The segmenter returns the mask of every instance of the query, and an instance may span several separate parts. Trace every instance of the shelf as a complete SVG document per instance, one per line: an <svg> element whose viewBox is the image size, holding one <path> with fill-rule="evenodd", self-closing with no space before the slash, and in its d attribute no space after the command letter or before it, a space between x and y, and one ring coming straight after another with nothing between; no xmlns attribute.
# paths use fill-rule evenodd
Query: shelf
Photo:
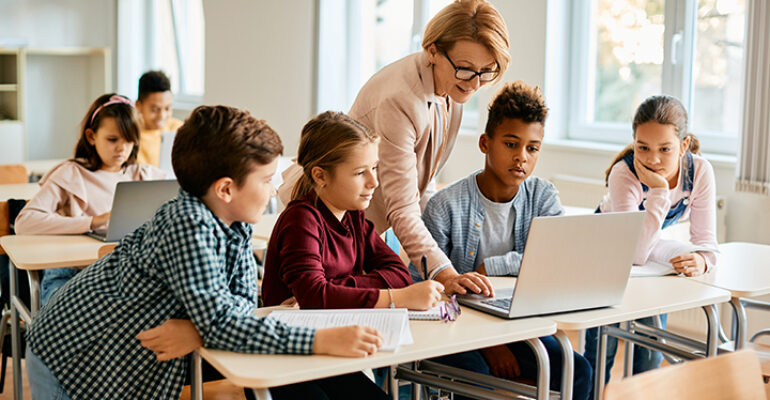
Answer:
<svg viewBox="0 0 770 400"><path fill-rule="evenodd" d="M0 84L0 92L13 92L17 91L18 87L18 85L14 84Z"/></svg>

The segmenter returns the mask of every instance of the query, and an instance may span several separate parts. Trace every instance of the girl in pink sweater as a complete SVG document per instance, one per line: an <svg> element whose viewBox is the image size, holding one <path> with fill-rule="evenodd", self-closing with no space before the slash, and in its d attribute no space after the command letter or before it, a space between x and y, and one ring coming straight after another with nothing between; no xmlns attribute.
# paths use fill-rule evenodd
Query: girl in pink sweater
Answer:
<svg viewBox="0 0 770 400"><path fill-rule="evenodd" d="M105 94L96 99L83 119L80 138L76 146L74 158L57 165L40 180L41 188L37 195L28 202L15 221L16 234L81 234L96 229L105 228L109 220L114 191L118 182L140 180L163 179L164 173L154 167L136 164L136 157L139 144L139 132L136 111L128 98L114 94ZM78 271L73 268L46 269L41 284L41 300L44 305L51 295Z"/></svg>
<svg viewBox="0 0 770 400"><path fill-rule="evenodd" d="M677 272L687 276L701 275L716 265L715 251L692 251L692 246L686 243L664 240L660 238L662 230L688 218L690 222L690 242L700 248L717 249L716 230L716 209L714 172L708 161L698 155L698 142L695 136L687 133L687 112L680 101L670 96L653 96L648 98L638 107L633 122L634 142L616 156L607 172L606 179L609 191L596 212L617 212L642 210L646 213L642 232L637 243L634 264L641 265L651 261L659 263L670 263ZM635 345L633 373L638 373L658 367L662 357L660 353ZM585 357L593 364L596 359L597 341L597 328L587 330ZM609 372L612 367L617 347L617 339L607 338L607 360L605 378L609 381ZM650 325L654 323L651 318L645 318L637 321ZM662 326L666 325L666 315L661 315Z"/></svg>

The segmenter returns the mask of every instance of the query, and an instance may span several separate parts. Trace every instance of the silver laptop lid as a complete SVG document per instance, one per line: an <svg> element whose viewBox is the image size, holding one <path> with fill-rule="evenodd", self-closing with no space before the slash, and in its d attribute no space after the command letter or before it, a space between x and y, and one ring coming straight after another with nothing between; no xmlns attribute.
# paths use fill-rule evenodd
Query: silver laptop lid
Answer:
<svg viewBox="0 0 770 400"><path fill-rule="evenodd" d="M152 181L141 181L119 182L116 188L107 233L104 240L110 242L119 240L153 217L160 206L167 201L176 197L179 187L176 180L156 180Z"/></svg>
<svg viewBox="0 0 770 400"><path fill-rule="evenodd" d="M536 217L531 224L508 317L536 315L616 305L621 302L629 276L635 249L642 228L645 212L608 213L570 216Z"/></svg>

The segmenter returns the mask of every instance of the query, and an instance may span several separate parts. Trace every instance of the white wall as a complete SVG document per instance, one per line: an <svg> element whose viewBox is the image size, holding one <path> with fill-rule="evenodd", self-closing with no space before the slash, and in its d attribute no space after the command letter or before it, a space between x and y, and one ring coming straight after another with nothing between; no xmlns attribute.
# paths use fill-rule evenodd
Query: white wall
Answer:
<svg viewBox="0 0 770 400"><path fill-rule="evenodd" d="M204 8L206 23L206 78L204 104L223 104L247 109L255 116L266 120L283 140L286 155L295 155L301 128L312 115L314 99L314 48L316 40L315 23L316 2L305 0L264 1L232 0L226 1L204 0Z"/></svg>

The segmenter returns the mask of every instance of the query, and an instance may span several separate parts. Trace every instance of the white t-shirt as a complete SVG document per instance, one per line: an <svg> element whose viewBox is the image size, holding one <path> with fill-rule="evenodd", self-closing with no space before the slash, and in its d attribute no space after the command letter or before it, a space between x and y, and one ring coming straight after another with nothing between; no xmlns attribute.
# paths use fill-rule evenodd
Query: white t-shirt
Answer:
<svg viewBox="0 0 770 400"><path fill-rule="evenodd" d="M516 216L512 206L513 200L503 203L494 202L485 197L479 188L477 183L474 179L481 203L485 211L485 217L481 232L477 257L475 263L476 268L483 263L486 258L490 257L503 255L513 250L514 246L513 237L513 228Z"/></svg>

